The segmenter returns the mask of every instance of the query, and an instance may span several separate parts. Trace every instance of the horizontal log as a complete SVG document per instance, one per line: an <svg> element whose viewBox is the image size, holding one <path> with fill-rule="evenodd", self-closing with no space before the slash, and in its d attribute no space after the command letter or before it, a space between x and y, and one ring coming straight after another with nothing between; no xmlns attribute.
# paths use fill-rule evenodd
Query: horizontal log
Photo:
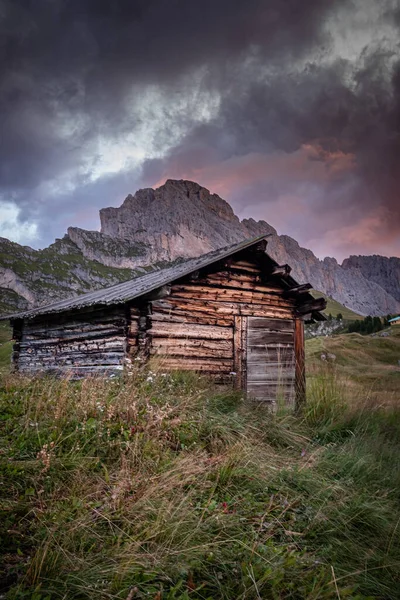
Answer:
<svg viewBox="0 0 400 600"><path fill-rule="evenodd" d="M309 313L322 311L326 309L327 303L326 298L321 297L309 302L296 306L296 314L300 316Z"/></svg>
<svg viewBox="0 0 400 600"><path fill-rule="evenodd" d="M151 328L147 331L151 336L156 337L192 338L201 339L233 339L233 330L229 327L221 327L204 325L173 323L169 323L154 321Z"/></svg>
<svg viewBox="0 0 400 600"><path fill-rule="evenodd" d="M235 315L254 316L277 318L292 318L293 308L278 308L265 304L256 304L240 302L221 302L207 298L205 299L170 297L167 301L163 301L153 303L153 311L173 312L177 309L189 312L193 311L200 312L215 316L226 315L230 317Z"/></svg>
<svg viewBox="0 0 400 600"><path fill-rule="evenodd" d="M57 337L46 337L31 339L27 336L23 336L21 343L24 344L34 346L36 345L47 344L70 343L79 340L91 341L92 340L106 339L125 336L125 329L109 328L107 329L97 330L93 330L86 332L77 332L72 335L65 335L62 333Z"/></svg>
<svg viewBox="0 0 400 600"><path fill-rule="evenodd" d="M130 322L128 330L129 334L137 334L138 330L139 330L139 326L138 322Z"/></svg>
<svg viewBox="0 0 400 600"><path fill-rule="evenodd" d="M226 281L234 281L238 284L244 284L248 283L253 284L261 282L261 275L254 273L246 273L229 269L216 272L204 274L196 279L197 284L201 285L207 282L214 282L220 285L224 285Z"/></svg>
<svg viewBox="0 0 400 600"><path fill-rule="evenodd" d="M52 315L44 315L33 320L25 320L23 327L25 331L36 332L50 331L61 328L68 329L85 326L107 325L109 323L126 324L126 315L120 310L116 312L111 310L106 313L95 313L81 315L79 319L74 315L66 315L62 314Z"/></svg>
<svg viewBox="0 0 400 600"><path fill-rule="evenodd" d="M151 354L174 356L221 358L233 359L233 343L229 340L199 340L195 339L187 340L183 339L159 338L154 338L151 349Z"/></svg>
<svg viewBox="0 0 400 600"><path fill-rule="evenodd" d="M289 275L291 272L291 267L287 264L283 264L285 265L275 266L271 268L270 274L274 276L280 276L284 277Z"/></svg>
<svg viewBox="0 0 400 600"><path fill-rule="evenodd" d="M158 312L154 312L151 317L151 321L159 321L180 323L225 326L233 326L233 316L224 315L220 316L216 316L212 313L202 312L198 311L188 312L175 309L174 311Z"/></svg>
<svg viewBox="0 0 400 600"><path fill-rule="evenodd" d="M282 332L267 331L263 329L255 330L248 330L247 340L248 346L265 344L263 345L267 346L270 344L294 344L294 333L290 331Z"/></svg>
<svg viewBox="0 0 400 600"><path fill-rule="evenodd" d="M228 302L235 303L240 302L247 303L266 304L272 307L294 308L294 301L290 299L285 299L275 294L229 288L224 288L205 286L194 286L189 284L187 285L175 285L172 292L174 296L186 299L207 300L222 302Z"/></svg>
<svg viewBox="0 0 400 600"><path fill-rule="evenodd" d="M215 373L223 372L227 374L231 373L233 368L233 360L215 359L202 359L188 358L184 359L180 358L178 359L167 357L160 359L160 368L179 370L185 370Z"/></svg>
<svg viewBox="0 0 400 600"><path fill-rule="evenodd" d="M240 271L251 273L260 274L263 270L255 264L257 263L253 263L246 261L231 261L228 259L225 264L228 268Z"/></svg>
<svg viewBox="0 0 400 600"><path fill-rule="evenodd" d="M309 283L305 283L307 284L298 285L290 288L284 291L283 294L285 297L290 296L301 295L307 293L312 289L312 285Z"/></svg>
<svg viewBox="0 0 400 600"><path fill-rule="evenodd" d="M198 285L207 285L211 287L227 288L248 290L251 291L258 291L264 293L268 293L283 297L283 289L277 286L264 284L259 277L251 279L250 277L242 278L234 277L234 274L227 273L225 278L214 275L207 276L198 281Z"/></svg>
<svg viewBox="0 0 400 600"><path fill-rule="evenodd" d="M256 330L263 329L266 331L270 331L277 332L281 331L286 332L294 332L294 319L272 319L260 317L253 317L248 319L248 330Z"/></svg>
<svg viewBox="0 0 400 600"><path fill-rule="evenodd" d="M41 366L31 366L18 369L21 373L26 374L33 375L47 373L53 374L67 378L78 379L89 376L100 377L109 377L112 375L118 376L122 373L118 365L105 365L93 367L91 366L77 367L61 366L44 368Z"/></svg>
<svg viewBox="0 0 400 600"><path fill-rule="evenodd" d="M249 383L253 381L264 381L266 382L275 381L276 383L281 382L286 383L289 379L289 382L293 382L295 378L295 371L294 366L291 368L282 369L279 367L272 368L269 364L269 369L262 369L263 365L260 363L247 364L247 382Z"/></svg>

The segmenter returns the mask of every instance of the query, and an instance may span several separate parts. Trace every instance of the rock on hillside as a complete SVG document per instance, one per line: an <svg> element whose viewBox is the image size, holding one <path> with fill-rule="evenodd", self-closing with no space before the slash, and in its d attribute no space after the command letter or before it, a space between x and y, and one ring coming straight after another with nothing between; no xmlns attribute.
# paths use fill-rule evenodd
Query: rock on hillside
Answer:
<svg viewBox="0 0 400 600"><path fill-rule="evenodd" d="M355 256L353 255L343 261L342 266L345 270L358 269L367 280L373 281L379 285L400 302L400 258L394 257L388 258L380 255L364 256Z"/></svg>
<svg viewBox="0 0 400 600"><path fill-rule="evenodd" d="M392 294L395 290L381 284L390 277L379 278L379 268L369 277L363 266L348 264L341 266L332 258L318 259L311 251L301 247L294 239L284 235L279 236L274 228L266 222L247 219L240 221L226 201L194 182L182 180L167 180L165 184L156 189L148 188L137 191L134 196L128 195L120 208L105 208L100 211L101 231L90 231L70 227L66 236L45 250L38 251L4 240L0 243L0 286L14 293L25 303L38 304L81 293L128 279L150 268L159 268L171 261L182 258L190 258L250 237L270 234L268 251L280 264L290 263L294 277L300 282L309 282L317 289L360 314L386 314L400 311L400 297Z"/></svg>
<svg viewBox="0 0 400 600"><path fill-rule="evenodd" d="M99 262L86 258L79 249L69 238L65 237L43 250L36 251L31 248L14 243L4 238L0 238L0 311L5 313L16 310L23 310L29 306L44 304L124 281L139 273L128 269L121 269L105 266Z"/></svg>

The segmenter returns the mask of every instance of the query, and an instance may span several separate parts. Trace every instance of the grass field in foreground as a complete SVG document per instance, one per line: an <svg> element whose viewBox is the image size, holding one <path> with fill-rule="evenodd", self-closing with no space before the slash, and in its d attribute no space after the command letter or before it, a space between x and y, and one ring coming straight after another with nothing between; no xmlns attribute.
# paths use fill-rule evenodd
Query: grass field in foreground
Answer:
<svg viewBox="0 0 400 600"><path fill-rule="evenodd" d="M78 383L48 379L32 380L7 375L0 378L0 481L1 594L9 600L97 599L212 600L304 599L308 600L398 598L400 579L400 413L399 403L386 401L384 406L350 386L337 365L325 364L318 368L315 354L304 415L296 417L281 410L276 415L247 404L235 392L220 392L193 374L141 371L125 380L107 381L91 379ZM343 356L336 347L339 366Z"/></svg>
<svg viewBox="0 0 400 600"><path fill-rule="evenodd" d="M379 335L368 335L364 336L356 333L314 338L306 341L306 359L309 376L321 365L321 355L329 353L335 355L335 362L338 373L347 378L347 385L351 386L356 394L374 398L378 401L383 402L400 401L400 331L389 329L387 338Z"/></svg>
<svg viewBox="0 0 400 600"><path fill-rule="evenodd" d="M0 374L4 373L9 371L12 348L11 335L11 329L6 322L0 322Z"/></svg>

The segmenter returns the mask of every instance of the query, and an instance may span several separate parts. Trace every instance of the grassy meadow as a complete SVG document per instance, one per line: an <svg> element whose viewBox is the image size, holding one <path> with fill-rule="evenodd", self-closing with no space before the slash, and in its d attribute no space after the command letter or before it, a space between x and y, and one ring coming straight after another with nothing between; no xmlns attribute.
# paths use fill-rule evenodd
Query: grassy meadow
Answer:
<svg viewBox="0 0 400 600"><path fill-rule="evenodd" d="M213 387L204 379L189 373L164 374L162 366L110 381L93 379L78 382L23 378L4 372L0 379L0 596L9 600L97 599L211 600L306 599L395 599L400 597L400 433L399 377L400 333L383 338L353 334L307 341L308 368L308 402L302 414L295 416L281 407L275 415L245 402L238 393ZM335 360L321 361L321 353L335 354Z"/></svg>
<svg viewBox="0 0 400 600"><path fill-rule="evenodd" d="M312 290L311 293L315 298L323 297L327 300L327 304L326 309L322 312L328 316L329 314L333 317L337 317L338 314L341 314L344 320L348 321L361 320L365 317L353 311L349 308L343 305L337 301L323 293L316 290Z"/></svg>

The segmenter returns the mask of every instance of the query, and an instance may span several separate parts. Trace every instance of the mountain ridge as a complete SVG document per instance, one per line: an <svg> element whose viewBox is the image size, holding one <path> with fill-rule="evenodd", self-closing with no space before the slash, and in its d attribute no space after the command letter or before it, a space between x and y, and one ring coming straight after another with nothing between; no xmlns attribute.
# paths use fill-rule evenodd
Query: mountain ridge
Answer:
<svg viewBox="0 0 400 600"><path fill-rule="evenodd" d="M0 238L0 291L3 296L13 294L9 309L37 305L79 294L132 278L155 268L161 268L171 261L191 258L244 239L263 234L268 235L268 251L277 262L291 264L293 277L300 282L310 282L315 288L361 315L394 313L400 311L400 259L393 260L377 255L373 257L348 257L341 265L333 258L318 259L311 250L302 247L291 236L281 235L266 221L256 221L251 218L240 221L227 201L194 182L170 179L157 189L145 188L127 196L121 206L100 209L101 231L91 231L69 226L66 235L41 251ZM15 307L15 294L19 301ZM391 280L397 277L397 283Z"/></svg>

